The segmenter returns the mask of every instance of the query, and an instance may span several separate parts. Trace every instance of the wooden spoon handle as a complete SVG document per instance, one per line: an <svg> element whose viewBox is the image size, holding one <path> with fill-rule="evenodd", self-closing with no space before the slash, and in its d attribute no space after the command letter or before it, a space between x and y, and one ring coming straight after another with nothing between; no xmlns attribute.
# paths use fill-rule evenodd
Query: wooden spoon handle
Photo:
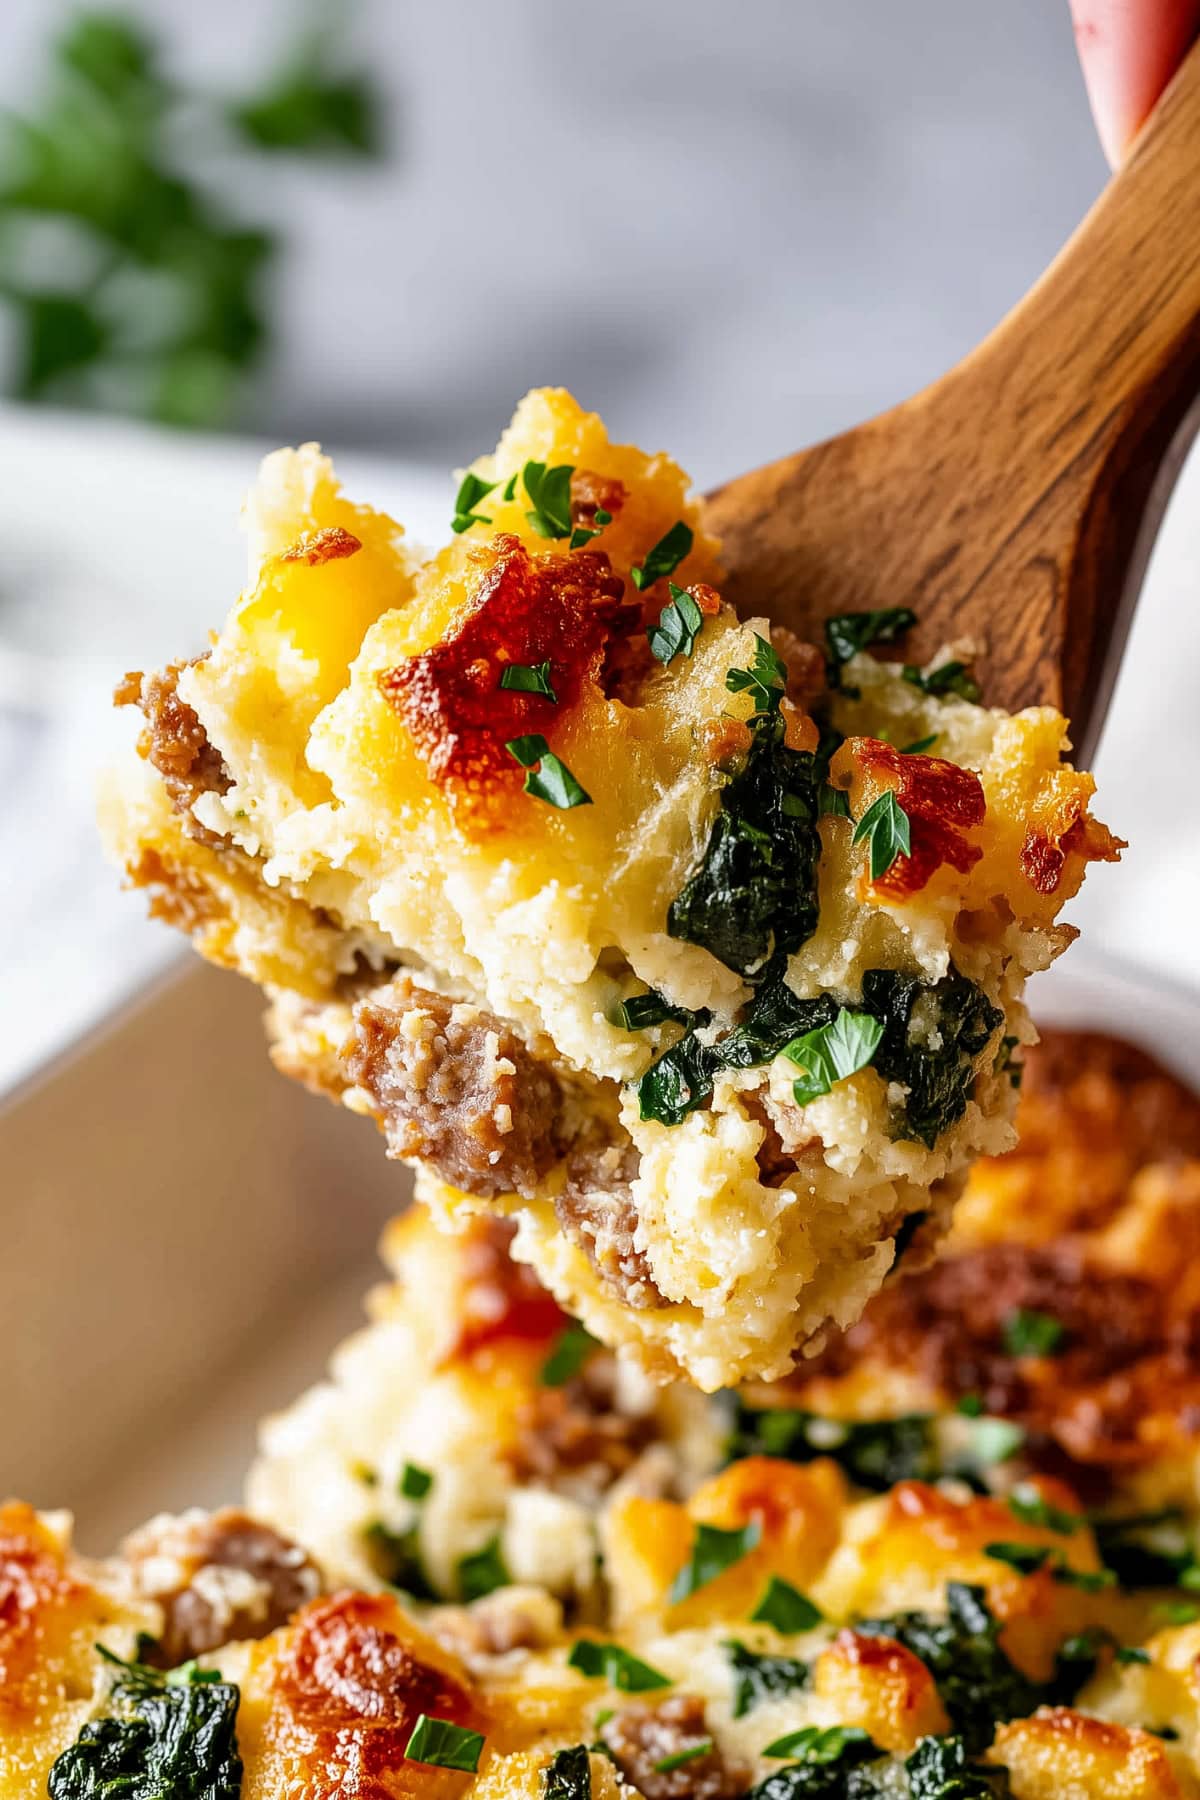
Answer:
<svg viewBox="0 0 1200 1800"><path fill-rule="evenodd" d="M769 611L811 634L829 612L910 603L922 618L917 654L930 654L945 639L970 632L985 644L981 667L989 700L1010 708L1043 701L1063 706L1076 722L1076 742L1087 747L1089 717L1098 718L1116 667L1146 555L1170 487L1163 470L1200 386L1200 45L1190 55L1143 130L1130 157L1046 274L989 338L942 380L890 412L834 440L730 483L710 499L712 524L725 540L734 601L745 609Z"/></svg>
<svg viewBox="0 0 1200 1800"><path fill-rule="evenodd" d="M1014 530L980 584L989 607L1003 608L1007 580L1063 582L1057 619L1062 643L1047 646L1061 672L1061 692L1050 696L1084 726L1107 705L1147 558L1183 453L1177 437L1200 391L1200 47L1193 50L1138 140L1132 155L1039 283L962 370L962 387L973 399L985 429L993 406L1004 421L1002 440L993 444L993 479L1001 480L1007 455L1017 463L1009 478L1023 493L1008 515ZM1023 679L1026 658L1016 643L1010 646L1014 678ZM1174 445L1168 481L1159 479Z"/></svg>

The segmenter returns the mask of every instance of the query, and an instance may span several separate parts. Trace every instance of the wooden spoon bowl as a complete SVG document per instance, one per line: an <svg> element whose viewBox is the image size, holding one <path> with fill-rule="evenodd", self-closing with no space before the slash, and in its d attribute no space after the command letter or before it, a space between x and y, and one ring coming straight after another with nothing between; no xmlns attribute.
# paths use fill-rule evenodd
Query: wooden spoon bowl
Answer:
<svg viewBox="0 0 1200 1800"><path fill-rule="evenodd" d="M1039 283L976 350L941 379L901 405L835 438L734 479L708 496L708 524L723 539L729 598L747 614L763 613L819 643L823 620L832 614L907 604L919 614L907 659L927 658L947 639L971 636L983 647L976 664L988 702L1010 709L1047 702L1069 714L1079 756L1090 759L1102 723L1151 546L1200 415L1200 61L1197 45L1159 103L1127 161Z"/></svg>

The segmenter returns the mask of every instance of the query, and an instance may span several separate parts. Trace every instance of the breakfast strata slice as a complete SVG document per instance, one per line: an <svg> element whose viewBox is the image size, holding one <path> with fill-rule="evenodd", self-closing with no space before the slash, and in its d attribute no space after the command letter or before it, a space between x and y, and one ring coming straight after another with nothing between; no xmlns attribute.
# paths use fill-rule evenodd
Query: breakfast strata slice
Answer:
<svg viewBox="0 0 1200 1800"><path fill-rule="evenodd" d="M704 1389L781 1373L832 1324L852 1321L903 1250L919 1259L937 1241L972 1160L1011 1143L1012 1058L1032 1036L1021 990L1074 935L1056 919L1093 858L1114 859L1121 847L1088 813L1094 783L1065 762L1065 721L1048 707L1009 716L982 705L963 646L900 663L913 616L905 609L831 619L818 648L722 604L719 556L683 474L669 459L611 443L598 419L552 389L527 396L497 448L462 479L447 547L418 556L390 518L346 501L315 446L268 457L249 507L251 582L204 657L125 680L117 696L143 712L139 750L105 798L106 837L130 878L207 955L263 985L277 1066L379 1123L390 1155L414 1163L443 1223L486 1209L517 1220L515 1252L587 1327L664 1379L683 1372Z"/></svg>
<svg viewBox="0 0 1200 1800"><path fill-rule="evenodd" d="M1188 1249L1200 1230L1200 1102L1147 1057L1107 1039L1057 1035L1022 1059L1021 1146L971 1174L957 1235L930 1270L898 1278L810 1371L720 1397L650 1380L584 1333L507 1251L508 1224L478 1217L453 1237L412 1209L384 1238L392 1280L370 1298L370 1323L336 1353L329 1378L265 1424L244 1507L153 1518L104 1563L72 1552L65 1518L0 1507L0 1798L252 1800L619 1800L1193 1800L1200 1788L1199 1302ZM1047 1217L1022 1203L1043 1193Z"/></svg>

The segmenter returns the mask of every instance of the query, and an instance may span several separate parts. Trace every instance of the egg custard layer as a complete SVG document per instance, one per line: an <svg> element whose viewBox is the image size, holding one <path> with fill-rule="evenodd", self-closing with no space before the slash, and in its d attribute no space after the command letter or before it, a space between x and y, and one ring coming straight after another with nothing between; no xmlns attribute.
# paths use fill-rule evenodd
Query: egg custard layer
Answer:
<svg viewBox="0 0 1200 1800"><path fill-rule="evenodd" d="M145 714L139 749L105 796L105 833L130 880L212 960L243 971L267 992L272 1053L280 1069L375 1120L446 1226L484 1210L516 1220L514 1252L591 1331L663 1380L683 1373L705 1390L782 1372L830 1326L854 1320L904 1248L920 1259L942 1232L971 1162L1012 1143L1013 1063L1033 1034L1020 998L1027 974L1047 966L1074 934L1056 918L1093 858L1114 859L1121 847L1088 813L1094 783L1065 763L1065 721L1049 707L1009 716L983 706L961 651L947 649L920 668L876 659L870 647L901 643L914 618L905 608L830 620L820 649L722 604L718 550L676 464L619 444L562 390L529 394L497 448L463 478L448 546L418 555L390 518L347 501L315 446L269 456L248 505L250 583L203 658L125 680L117 696Z"/></svg>
<svg viewBox="0 0 1200 1800"><path fill-rule="evenodd" d="M480 1217L452 1236L412 1208L384 1239L391 1280L370 1298L370 1322L335 1353L329 1377L264 1426L244 1505L153 1518L103 1562L74 1552L66 1516L0 1506L0 1800L409 1800L1195 1800L1200 1793L1200 1300L1194 1275L1200 1227L1200 1102L1163 1069L1126 1044L1058 1035L1026 1059L1018 1150L973 1170L953 1236L931 1267L887 1285L855 1328L786 1382L708 1398L683 1384L657 1384L590 1338L506 1251L511 1225Z"/></svg>

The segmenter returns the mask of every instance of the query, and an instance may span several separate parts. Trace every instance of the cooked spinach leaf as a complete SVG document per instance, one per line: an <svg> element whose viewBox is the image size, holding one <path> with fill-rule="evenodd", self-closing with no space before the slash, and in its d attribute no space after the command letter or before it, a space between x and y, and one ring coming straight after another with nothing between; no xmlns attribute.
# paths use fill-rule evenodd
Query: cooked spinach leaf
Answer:
<svg viewBox="0 0 1200 1800"><path fill-rule="evenodd" d="M932 1148L941 1133L963 1116L974 1085L976 1060L1005 1015L990 1003L980 988L956 970L932 985L890 969L867 970L863 979L862 1006L882 1021L885 1031L872 1063L883 1078L909 1089L906 1098L893 1114L893 1129L898 1136L917 1139Z"/></svg>
<svg viewBox="0 0 1200 1800"><path fill-rule="evenodd" d="M1044 1697L1044 1692L1012 1663L998 1641L1000 1628L987 1607L984 1588L953 1582L947 1585L948 1617L939 1620L917 1611L879 1620L864 1621L854 1627L866 1634L892 1637L918 1656L929 1668L956 1733L962 1737L967 1754L976 1754L990 1743L997 1723L1031 1714Z"/></svg>
<svg viewBox="0 0 1200 1800"><path fill-rule="evenodd" d="M646 992L615 1003L607 1013L608 1022L626 1031L636 1031L650 1028L666 1022L675 1022L691 1028L708 1016L672 1004L654 989Z"/></svg>
<svg viewBox="0 0 1200 1800"><path fill-rule="evenodd" d="M932 1415L920 1414L903 1415L889 1420L857 1422L836 1420L800 1409L756 1410L737 1400L733 1430L725 1451L730 1461L756 1453L803 1464L825 1455L837 1462L857 1485L881 1493L902 1480L936 1480L941 1473Z"/></svg>
<svg viewBox="0 0 1200 1800"><path fill-rule="evenodd" d="M1194 1544L1182 1512L1173 1506L1154 1511L1115 1517L1093 1516L1090 1520L1101 1560L1116 1576L1120 1586L1130 1588L1174 1587L1194 1564Z"/></svg>
<svg viewBox="0 0 1200 1800"><path fill-rule="evenodd" d="M787 985L782 974L786 958L775 958L741 1023L714 1044L701 1043L694 1029L662 1055L637 1083L641 1117L674 1126L711 1097L714 1076L721 1068L748 1068L773 1060L794 1037L832 1021L838 1010L835 1003L825 995L813 1000L800 1000Z"/></svg>
<svg viewBox="0 0 1200 1800"><path fill-rule="evenodd" d="M950 660L928 673L913 665L904 665L902 671L903 679L927 695L939 697L951 694L972 702L978 702L982 694L979 685L970 673L967 664L960 660Z"/></svg>
<svg viewBox="0 0 1200 1800"><path fill-rule="evenodd" d="M970 1760L963 1737L956 1735L924 1737L904 1764L909 1780L911 1800L1005 1800L1012 1794L1007 1770L977 1764Z"/></svg>
<svg viewBox="0 0 1200 1800"><path fill-rule="evenodd" d="M382 1580L419 1600L436 1600L440 1597L433 1588L425 1571L420 1551L419 1527L415 1524L402 1531L394 1531L381 1520L374 1520L364 1527L363 1533L370 1561Z"/></svg>
<svg viewBox="0 0 1200 1800"><path fill-rule="evenodd" d="M727 1640L724 1645L734 1677L732 1713L734 1718L741 1718L763 1701L796 1691L807 1683L809 1672L808 1664L797 1659L753 1652L737 1640Z"/></svg>
<svg viewBox="0 0 1200 1800"><path fill-rule="evenodd" d="M817 869L821 846L817 826L820 785L816 755L790 749L784 744L784 721L777 713L764 713L754 721L753 739L744 767L722 790L721 805L700 863L668 910L668 932L674 937L697 944L748 980L760 982L773 954L794 952L810 937L818 922Z"/></svg>
<svg viewBox="0 0 1200 1800"><path fill-rule="evenodd" d="M836 615L826 620L824 628L827 651L827 676L830 686L836 689L841 686L841 667L856 654L877 642L893 642L916 624L916 614L908 607L897 607Z"/></svg>
<svg viewBox="0 0 1200 1800"><path fill-rule="evenodd" d="M883 1775L885 1764L881 1764L879 1781L865 1765L877 1762L885 1755L864 1730L854 1727L835 1726L826 1728L806 1727L769 1746L765 1754L792 1754L782 1746L792 1744L800 1760L767 1776L749 1791L743 1800L872 1800L894 1790Z"/></svg>
<svg viewBox="0 0 1200 1800"><path fill-rule="evenodd" d="M49 1773L47 1791L53 1800L167 1800L239 1800L243 1770L236 1737L239 1688L191 1665L166 1676L138 1665L121 1665L124 1672L109 1694L103 1716L84 1724L76 1741L57 1758Z"/></svg>
<svg viewBox="0 0 1200 1800"><path fill-rule="evenodd" d="M580 1744L556 1751L543 1773L543 1800L591 1800L592 1789L589 1750L586 1745Z"/></svg>

